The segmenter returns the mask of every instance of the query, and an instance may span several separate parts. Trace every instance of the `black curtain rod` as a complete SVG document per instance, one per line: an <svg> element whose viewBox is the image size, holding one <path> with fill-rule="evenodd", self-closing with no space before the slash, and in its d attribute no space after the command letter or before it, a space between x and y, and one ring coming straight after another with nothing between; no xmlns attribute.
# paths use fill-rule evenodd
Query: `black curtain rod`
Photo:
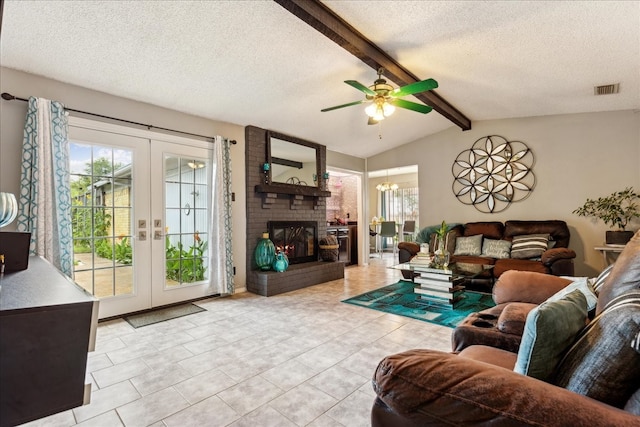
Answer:
<svg viewBox="0 0 640 427"><path fill-rule="evenodd" d="M211 137L177 130L155 126L113 117L89 112L84 111L65 107L66 111L74 112L107 119L145 127L148 129L152 129L152 128L176 133L208 139L214 139ZM25 102L28 102L28 99L17 97L5 92L0 95L4 100L17 100ZM237 140L231 140L230 143L234 145L237 144Z"/></svg>

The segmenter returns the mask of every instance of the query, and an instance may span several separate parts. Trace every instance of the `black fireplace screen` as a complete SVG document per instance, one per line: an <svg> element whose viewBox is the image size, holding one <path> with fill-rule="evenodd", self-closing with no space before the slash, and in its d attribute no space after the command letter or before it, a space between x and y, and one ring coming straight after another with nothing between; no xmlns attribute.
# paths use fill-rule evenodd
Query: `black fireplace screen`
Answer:
<svg viewBox="0 0 640 427"><path fill-rule="evenodd" d="M317 222L309 221L269 221L269 229L270 237L276 248L276 251L280 251L286 254L291 264L317 261Z"/></svg>

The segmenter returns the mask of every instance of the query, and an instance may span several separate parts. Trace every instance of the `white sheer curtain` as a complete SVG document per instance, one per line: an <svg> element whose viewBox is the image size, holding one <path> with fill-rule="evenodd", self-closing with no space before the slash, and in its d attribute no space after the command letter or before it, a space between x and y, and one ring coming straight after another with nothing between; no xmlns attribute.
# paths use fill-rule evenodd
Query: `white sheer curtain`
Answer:
<svg viewBox="0 0 640 427"><path fill-rule="evenodd" d="M69 182L69 160L68 121L64 107L61 103L42 98L30 97L25 123L21 170L21 185L19 198L18 231L31 231L31 243L30 252L48 260L61 271L71 278L73 273L72 255L73 247L71 220L71 200Z"/></svg>
<svg viewBox="0 0 640 427"><path fill-rule="evenodd" d="M234 294L234 283L232 250L231 181L230 141L217 135L214 144L212 168L210 207L211 215L209 252L210 250L209 267L211 293Z"/></svg>

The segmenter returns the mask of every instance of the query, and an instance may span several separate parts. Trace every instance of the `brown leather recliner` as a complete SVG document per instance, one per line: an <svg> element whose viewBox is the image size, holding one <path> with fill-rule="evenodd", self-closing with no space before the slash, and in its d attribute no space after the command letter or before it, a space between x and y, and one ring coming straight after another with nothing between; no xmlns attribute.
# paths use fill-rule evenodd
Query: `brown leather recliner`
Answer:
<svg viewBox="0 0 640 427"><path fill-rule="evenodd" d="M571 280L551 275L534 272L511 270L504 273L496 283L493 289L493 298L496 306L467 316L454 330L452 334L452 343L453 351L460 351L472 345L486 345L517 353L520 343L526 319L529 311L572 282Z"/></svg>
<svg viewBox="0 0 640 427"><path fill-rule="evenodd" d="M484 345L471 345L458 354L429 350L413 350L389 356L382 360L374 373L373 386L377 396L372 409L372 427L383 427L464 425L511 426L517 425L558 426L640 426L640 230L627 245L619 257L599 291L595 317L577 336L546 382L513 371L517 357L517 353ZM529 284L523 288L528 292Z"/></svg>

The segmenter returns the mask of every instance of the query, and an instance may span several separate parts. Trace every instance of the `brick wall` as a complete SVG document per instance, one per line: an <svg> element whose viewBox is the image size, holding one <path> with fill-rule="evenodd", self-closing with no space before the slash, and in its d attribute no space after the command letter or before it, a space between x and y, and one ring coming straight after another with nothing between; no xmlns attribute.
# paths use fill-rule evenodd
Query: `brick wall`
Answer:
<svg viewBox="0 0 640 427"><path fill-rule="evenodd" d="M356 176L351 175L347 176L331 176L328 188L332 195L327 204L326 221L335 221L336 218L339 218L351 221L357 221L358 215L357 199L358 189L358 181ZM349 218L346 217L349 213Z"/></svg>

